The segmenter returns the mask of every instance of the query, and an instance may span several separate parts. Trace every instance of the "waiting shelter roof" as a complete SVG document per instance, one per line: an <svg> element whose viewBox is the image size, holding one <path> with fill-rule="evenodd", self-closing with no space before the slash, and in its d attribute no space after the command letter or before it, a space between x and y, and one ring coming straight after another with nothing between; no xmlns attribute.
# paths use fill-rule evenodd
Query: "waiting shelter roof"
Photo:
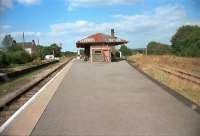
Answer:
<svg viewBox="0 0 200 136"><path fill-rule="evenodd" d="M123 44L127 44L129 42L127 41L126 40L115 37L113 38L112 36L100 33L96 33L96 34L89 36L88 37L76 42L76 46L79 48L82 48L86 46L93 45L105 44L111 46L119 45Z"/></svg>

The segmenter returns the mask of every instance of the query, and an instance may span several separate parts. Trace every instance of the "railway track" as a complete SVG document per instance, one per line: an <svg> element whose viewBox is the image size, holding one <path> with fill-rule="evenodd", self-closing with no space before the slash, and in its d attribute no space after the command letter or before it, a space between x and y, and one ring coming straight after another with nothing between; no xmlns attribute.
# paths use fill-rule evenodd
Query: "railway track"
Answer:
<svg viewBox="0 0 200 136"><path fill-rule="evenodd" d="M190 73L188 73L184 71L177 69L170 68L162 65L155 65L157 66L153 66L160 70L171 75L173 75L184 80L186 80L193 83L197 85L200 85L200 77L196 75L194 75Z"/></svg>
<svg viewBox="0 0 200 136"><path fill-rule="evenodd" d="M152 65L153 67L162 71L170 75L172 75L184 80L186 80L190 82L200 86L200 76L195 75L191 73L186 72L182 70L173 68L167 66L161 65ZM135 65L137 68L138 66L136 66L137 64L135 61L128 60L129 63L133 65Z"/></svg>
<svg viewBox="0 0 200 136"><path fill-rule="evenodd" d="M52 73L46 77L36 85L34 86L30 89L21 94L15 98L7 104L4 107L0 108L0 126L10 118L17 110L21 107L35 94L51 79L67 64L70 60L66 62L57 69Z"/></svg>

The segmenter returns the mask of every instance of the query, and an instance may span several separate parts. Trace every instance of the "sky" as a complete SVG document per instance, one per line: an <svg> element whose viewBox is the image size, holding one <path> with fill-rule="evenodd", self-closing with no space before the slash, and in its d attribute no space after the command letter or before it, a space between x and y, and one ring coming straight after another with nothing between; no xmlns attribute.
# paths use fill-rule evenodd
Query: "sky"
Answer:
<svg viewBox="0 0 200 136"><path fill-rule="evenodd" d="M62 44L63 51L69 50L70 51L77 51L75 44L77 40L80 40L88 36L99 32L101 33L110 34L111 27L115 29L115 33L117 37L125 39L129 41L127 46L130 48L143 48L151 41L155 41L163 43L170 44L170 40L180 26L187 25L200 25L200 0L0 0L0 39L1 41L6 34L11 34L17 42L22 42L22 33L25 32L25 41L39 40L40 44L48 46L47 45L54 43Z"/></svg>

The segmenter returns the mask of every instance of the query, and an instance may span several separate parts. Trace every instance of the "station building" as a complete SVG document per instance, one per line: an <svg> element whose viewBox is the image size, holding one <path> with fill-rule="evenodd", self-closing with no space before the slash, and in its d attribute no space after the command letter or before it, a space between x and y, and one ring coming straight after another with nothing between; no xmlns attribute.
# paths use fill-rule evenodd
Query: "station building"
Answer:
<svg viewBox="0 0 200 136"><path fill-rule="evenodd" d="M103 33L97 33L90 36L88 36L88 37L76 42L76 47L79 48L84 48L84 53L85 57L86 57L92 62L90 63L99 62L103 62L107 63L111 62L111 60L115 57L116 51L115 46L120 45L124 45L128 43L126 40L115 37L115 34L114 29L111 29L111 35L101 34Z"/></svg>

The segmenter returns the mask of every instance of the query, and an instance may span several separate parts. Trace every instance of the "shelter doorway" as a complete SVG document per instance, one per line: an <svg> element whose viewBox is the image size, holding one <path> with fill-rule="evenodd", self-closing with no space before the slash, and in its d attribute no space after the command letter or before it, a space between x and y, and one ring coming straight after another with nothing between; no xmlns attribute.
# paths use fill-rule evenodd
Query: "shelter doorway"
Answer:
<svg viewBox="0 0 200 136"><path fill-rule="evenodd" d="M105 50L101 50L103 51L104 61L106 62L110 62L111 57L110 56L110 51L107 49L103 49Z"/></svg>
<svg viewBox="0 0 200 136"><path fill-rule="evenodd" d="M91 54L92 58L91 56L91 62L107 62L107 63L111 62L111 53L110 48L104 48L106 47L102 48L98 48L94 47L92 48L91 49Z"/></svg>

